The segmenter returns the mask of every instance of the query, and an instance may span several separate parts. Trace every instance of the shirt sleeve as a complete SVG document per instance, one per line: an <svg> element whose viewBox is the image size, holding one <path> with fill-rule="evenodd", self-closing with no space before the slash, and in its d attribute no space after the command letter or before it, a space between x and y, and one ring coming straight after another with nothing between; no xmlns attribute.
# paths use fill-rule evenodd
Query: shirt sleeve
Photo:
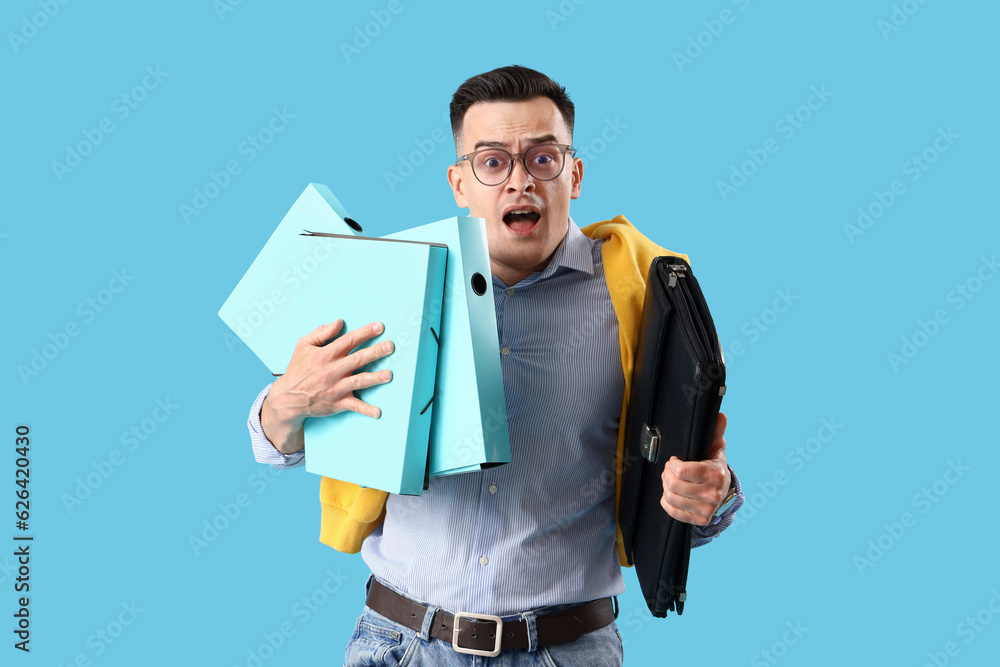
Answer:
<svg viewBox="0 0 1000 667"><path fill-rule="evenodd" d="M261 424L260 416L261 406L274 383L270 383L262 390L253 404L249 415L247 424L255 460L260 463L270 465L276 469L283 469L303 466L305 462L305 449L289 454L285 454L276 449L264 433Z"/></svg>
<svg viewBox="0 0 1000 667"><path fill-rule="evenodd" d="M691 548L702 546L710 542L733 523L735 513L743 504L745 499L741 489L740 481L733 470L732 475L736 490L736 495L735 502L722 514L713 518L710 524L706 526L693 526Z"/></svg>

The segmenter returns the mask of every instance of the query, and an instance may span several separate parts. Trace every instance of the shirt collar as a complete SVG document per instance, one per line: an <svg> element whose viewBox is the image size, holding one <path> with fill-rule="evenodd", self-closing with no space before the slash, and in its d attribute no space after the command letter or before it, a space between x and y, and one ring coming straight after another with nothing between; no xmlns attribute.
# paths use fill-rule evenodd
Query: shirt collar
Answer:
<svg viewBox="0 0 1000 667"><path fill-rule="evenodd" d="M568 222L568 230L562 241L553 253L552 259L540 275L539 279L547 278L552 275L561 267L593 275L594 271L594 265L592 253L592 244L575 223L570 215Z"/></svg>

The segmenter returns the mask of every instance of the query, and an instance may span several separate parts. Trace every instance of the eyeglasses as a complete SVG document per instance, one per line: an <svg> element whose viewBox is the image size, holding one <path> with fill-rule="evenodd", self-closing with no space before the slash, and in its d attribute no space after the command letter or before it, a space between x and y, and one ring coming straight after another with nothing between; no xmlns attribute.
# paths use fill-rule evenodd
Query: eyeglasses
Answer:
<svg viewBox="0 0 1000 667"><path fill-rule="evenodd" d="M552 180L559 176L565 165L565 153L569 153L571 157L575 157L576 150L571 145L555 144L540 144L531 147L523 153L513 154L501 148L486 148L461 156L454 165L465 160L470 162L474 175L485 186L495 186L504 183L512 172L514 161L520 158L529 174L536 179L544 181Z"/></svg>

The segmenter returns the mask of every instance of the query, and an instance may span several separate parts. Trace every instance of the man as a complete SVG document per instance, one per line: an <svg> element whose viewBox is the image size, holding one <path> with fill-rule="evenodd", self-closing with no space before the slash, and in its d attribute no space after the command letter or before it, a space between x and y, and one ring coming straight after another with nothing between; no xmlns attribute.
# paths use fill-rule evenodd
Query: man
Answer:
<svg viewBox="0 0 1000 667"><path fill-rule="evenodd" d="M621 665L622 649L609 598L624 591L616 539L616 451L626 373L619 341L619 319L608 290L624 278L605 274L604 240L586 236L569 217L570 200L580 197L583 165L572 149L574 107L565 90L540 72L512 65L471 78L456 91L450 107L457 159L447 173L457 205L486 220L512 460L509 464L479 472L431 479L430 488L418 497L387 496L383 521L375 521L360 550L372 573L366 605L347 649L347 664L514 664ZM352 391L392 380L390 371L364 372L364 365L392 353L391 341L349 352L382 332L378 322L352 331L324 346L343 326L339 320L300 339L285 374L259 395L248 423L257 460L280 468L302 464L304 419L351 409L377 419L379 410L355 397ZM670 461L664 472L661 505L672 517L694 524L694 545L705 544L729 524L743 497L725 459L725 417L721 414L708 461ZM475 663L466 649L493 650L500 634L500 656ZM452 642L452 625L461 627L460 639ZM737 501L720 514L726 496ZM632 229L631 234L657 249Z"/></svg>

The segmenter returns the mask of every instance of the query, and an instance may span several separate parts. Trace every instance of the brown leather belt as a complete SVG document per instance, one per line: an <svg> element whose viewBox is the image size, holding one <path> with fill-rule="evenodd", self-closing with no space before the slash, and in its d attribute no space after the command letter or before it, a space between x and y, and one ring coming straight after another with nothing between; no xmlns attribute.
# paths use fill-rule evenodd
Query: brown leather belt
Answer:
<svg viewBox="0 0 1000 667"><path fill-rule="evenodd" d="M501 649L528 648L528 636L526 623L523 619L504 621L495 616L460 612L454 615L439 609L434 616L430 636L451 643L456 651L481 655L497 655ZM575 641L580 635L606 626L614 620L615 614L610 600L606 598L596 600L536 617L537 645L549 645ZM427 607L401 595L379 583L377 579L373 578L366 600L367 606L384 616L419 633L422 627ZM455 618L458 618L458 629L455 633Z"/></svg>

